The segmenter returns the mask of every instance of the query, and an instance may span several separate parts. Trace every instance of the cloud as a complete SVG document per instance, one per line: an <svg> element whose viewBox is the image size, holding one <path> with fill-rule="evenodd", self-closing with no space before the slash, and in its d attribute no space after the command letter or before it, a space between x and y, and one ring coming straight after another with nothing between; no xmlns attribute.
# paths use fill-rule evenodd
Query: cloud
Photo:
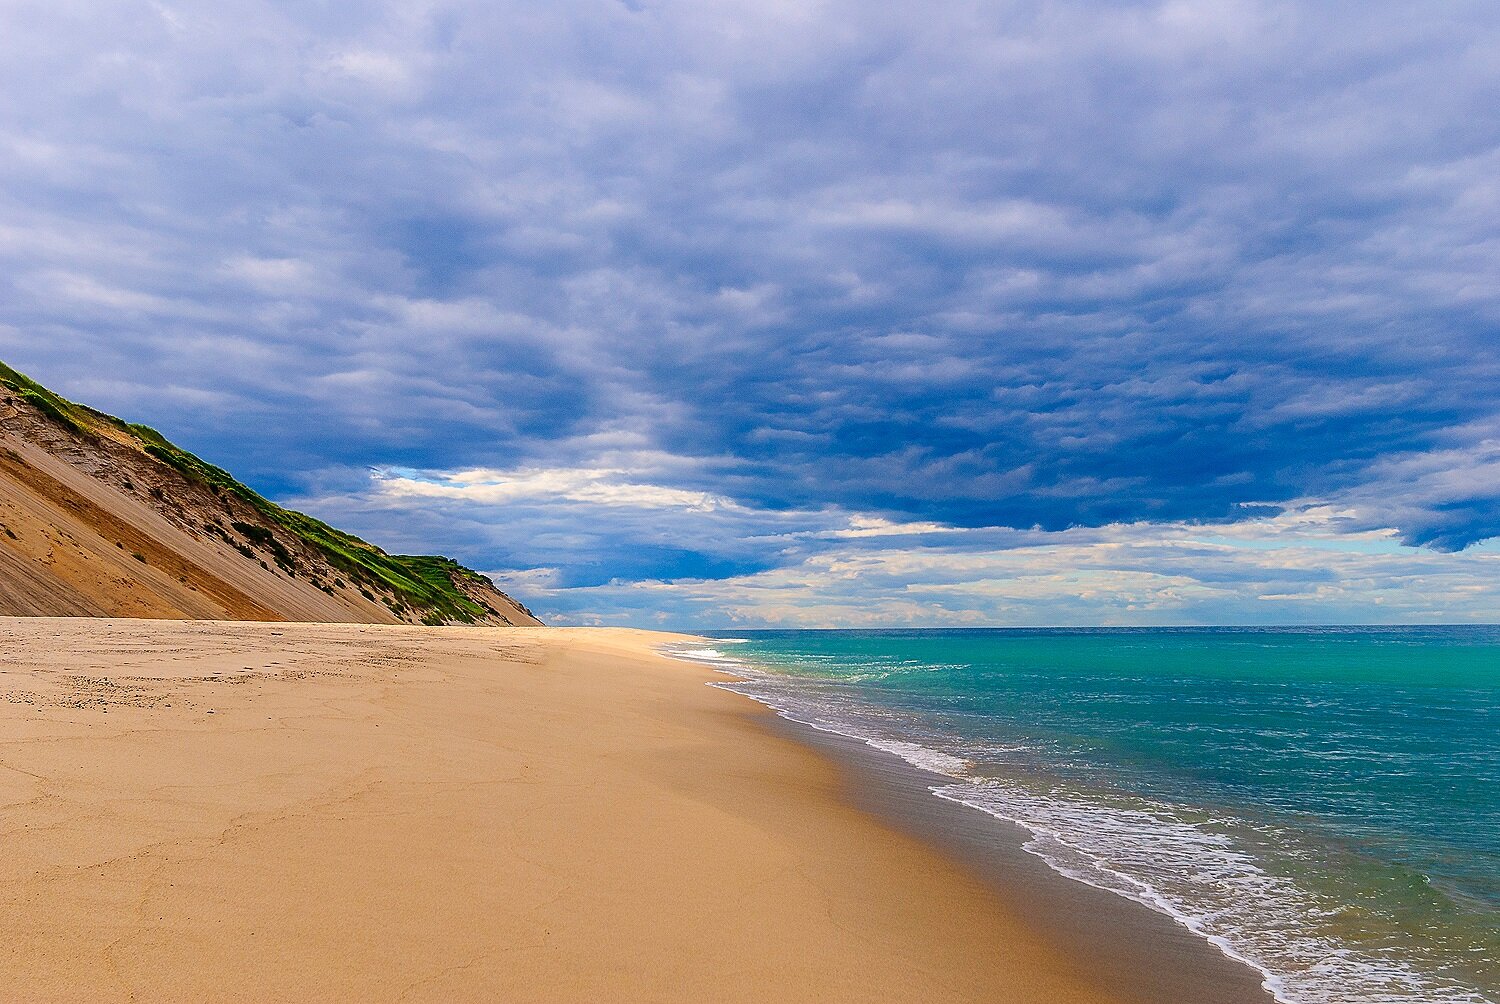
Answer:
<svg viewBox="0 0 1500 1004"><path fill-rule="evenodd" d="M1455 555L1401 549L1387 534L1371 533L1332 547L1319 537L1282 539L1271 545L1259 540L1205 540L1202 527L1130 525L1103 528L1102 533L1043 532L1023 546L995 549L961 535L944 546L824 550L789 566L725 578L606 583L573 591L531 584L539 604L559 623L665 623L698 628L944 625L1021 625L1375 623L1490 620L1499 596L1493 579L1500 556L1491 548Z"/></svg>
<svg viewBox="0 0 1500 1004"><path fill-rule="evenodd" d="M682 628L831 626L1410 622L1491 619L1500 595L1500 549L1485 546L1457 554L1404 546L1397 531L1377 526L1365 500L1305 501L1273 511L1249 506L1242 518L1210 524L1171 521L1121 523L1061 530L959 527L935 522L902 522L837 508L764 511L729 498L696 495L649 483L643 471L587 467L544 470L377 473L345 490L299 500L308 509L379 538L425 544L474 556L503 586L520 594L551 623L663 623ZM657 457L654 469L681 467L684 458Z"/></svg>
<svg viewBox="0 0 1500 1004"><path fill-rule="evenodd" d="M608 506L707 512L719 509L740 509L732 500L706 493L622 480L627 471L603 468L563 469L555 468L506 471L479 469L425 477L392 473L378 475L380 493L390 498L449 499L493 505L529 500L591 503Z"/></svg>
<svg viewBox="0 0 1500 1004"><path fill-rule="evenodd" d="M1500 533L1489 477L1500 386L1499 187L1492 62L1500 21L1492 4L1460 1L1413 17L1397 3L950 3L878 10L846 0L815 4L358 2L327 12L240 0L218 6L12 3L0 24L0 357L76 397L157 426L278 497L324 498L330 473L375 467L439 475L404 487L449 515L414 524L482 554L522 554L476 532L463 494L499 497L562 472L608 472L561 488L596 521L533 560L573 584L690 568L737 581L813 559L758 544L778 513L822 514L796 533L852 534L851 517L979 534L1259 520L1250 504L1348 506L1353 533L1392 530L1410 544L1455 550ZM712 547L649 523L643 490L677 514L677 499L734 500L693 516L737 525ZM611 437L674 466L600 458ZM511 480L444 481L460 471L507 472ZM567 493L612 491L612 507Z"/></svg>

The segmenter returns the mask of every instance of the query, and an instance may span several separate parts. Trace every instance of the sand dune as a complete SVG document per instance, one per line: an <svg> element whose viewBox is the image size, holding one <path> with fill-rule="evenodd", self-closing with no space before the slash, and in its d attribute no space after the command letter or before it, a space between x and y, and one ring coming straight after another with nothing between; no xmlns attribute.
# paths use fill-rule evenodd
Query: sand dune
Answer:
<svg viewBox="0 0 1500 1004"><path fill-rule="evenodd" d="M0 614L389 623L462 621L535 626L536 617L481 576L439 559L400 558L269 502L151 433L60 399L0 366Z"/></svg>

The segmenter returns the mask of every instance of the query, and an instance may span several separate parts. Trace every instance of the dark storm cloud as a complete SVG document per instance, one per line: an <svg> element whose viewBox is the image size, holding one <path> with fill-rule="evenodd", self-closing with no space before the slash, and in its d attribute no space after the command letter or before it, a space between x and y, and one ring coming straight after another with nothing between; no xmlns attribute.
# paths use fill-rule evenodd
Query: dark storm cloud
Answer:
<svg viewBox="0 0 1500 1004"><path fill-rule="evenodd" d="M1500 223L1500 17L1488 3L1305 5L1269 2L722 5L600 2L344 4L335 9L267 4L12 4L0 17L0 357L83 399L158 425L274 493L319 492L319 472L382 464L424 469L598 467L619 441L653 461L610 463L654 484L720 495L759 513L849 511L969 527L1061 528L1156 521L1231 521L1304 499L1346 499L1350 531L1395 527L1407 542L1454 550L1500 532L1500 482L1486 477L1497 415ZM607 521L548 550L577 580L749 574L808 556L742 543L642 542L643 525ZM544 563L534 554L494 555L495 568ZM447 539L474 542L454 508Z"/></svg>

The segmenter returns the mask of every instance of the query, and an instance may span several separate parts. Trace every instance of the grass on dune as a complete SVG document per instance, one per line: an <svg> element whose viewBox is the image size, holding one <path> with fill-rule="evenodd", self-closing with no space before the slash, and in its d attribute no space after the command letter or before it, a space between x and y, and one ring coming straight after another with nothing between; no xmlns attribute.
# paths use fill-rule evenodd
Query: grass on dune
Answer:
<svg viewBox="0 0 1500 1004"><path fill-rule="evenodd" d="M367 586L382 587L395 595L388 603L397 613L410 609L426 623L473 622L495 612L465 595L455 583L455 578L488 585L488 579L447 557L392 555L372 544L303 513L281 507L238 481L228 472L179 447L148 426L130 423L63 398L0 362L0 382L53 421L79 437L102 437L133 442L138 449L192 481L206 486L213 495L229 495L252 507L264 524L290 534L321 555L331 566L349 576L368 596ZM294 559L266 527L236 522L235 528L253 542L268 547L283 570L293 571Z"/></svg>

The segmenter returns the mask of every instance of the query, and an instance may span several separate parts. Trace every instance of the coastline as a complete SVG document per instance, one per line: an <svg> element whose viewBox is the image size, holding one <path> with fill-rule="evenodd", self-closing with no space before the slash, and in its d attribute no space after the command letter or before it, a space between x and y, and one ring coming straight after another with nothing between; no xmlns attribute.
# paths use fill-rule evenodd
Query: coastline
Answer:
<svg viewBox="0 0 1500 1004"><path fill-rule="evenodd" d="M1237 966L1258 973L1264 1001L1493 1002L1496 995L1492 882L1494 802L1457 779L1484 776L1494 757L1483 718L1493 714L1496 629L1206 629L1133 629L826 631L717 632L706 646L670 650L723 671L721 686L761 702L784 717L783 728L848 763L850 797L885 819L993 872L999 888L1014 895L1037 863L1079 885L1029 897L1037 925L1057 930L1100 968L1118 940L1058 915L1067 900L1107 891L1089 911L1144 909L1150 920L1117 917L1168 969L1146 973L1184 986L1173 942L1195 966L1197 940ZM1425 671L1424 686L1405 684L1413 665ZM1187 980L1195 995L1220 980ZM1184 999L1170 986L1147 998ZM1246 1000L1232 985L1215 993Z"/></svg>
<svg viewBox="0 0 1500 1004"><path fill-rule="evenodd" d="M499 629L0 618L0 791L10 852L1 867L0 977L18 998L57 1000L914 1000L1129 1004L1147 999L1249 1000L1207 997L1194 985L1225 960L1204 942L1178 954L1145 907L1087 902L1040 862L976 854L943 825L925 830L919 817L945 805L922 790L924 812L911 812L897 779L801 735L759 703L710 686L721 674L658 653L674 636L610 629Z"/></svg>
<svg viewBox="0 0 1500 1004"><path fill-rule="evenodd" d="M736 671L736 662L708 649L668 652L674 657L711 668L722 678L714 684L758 703L768 714L767 727L821 752L843 770L846 800L874 817L941 850L979 875L1083 969L1098 974L1101 984L1121 1000L1141 1004L1192 999L1197 1004L1274 1004L1278 999L1269 987L1272 977L1168 914L1066 875L1024 846L1034 835L1021 824L957 800L937 796L932 789L952 783L952 775L849 734L812 725L776 703L738 688L757 682Z"/></svg>
<svg viewBox="0 0 1500 1004"><path fill-rule="evenodd" d="M1226 954L1170 917L1109 892L1062 875L1022 847L1030 835L1022 826L932 794L931 787L944 779L852 737L824 731L775 713L768 726L818 750L842 767L849 802L900 831L910 833L970 868L1080 969L1088 971L1120 1001L1135 1004L1188 1001L1198 1004L1273 1004L1275 998L1263 985L1264 974Z"/></svg>

